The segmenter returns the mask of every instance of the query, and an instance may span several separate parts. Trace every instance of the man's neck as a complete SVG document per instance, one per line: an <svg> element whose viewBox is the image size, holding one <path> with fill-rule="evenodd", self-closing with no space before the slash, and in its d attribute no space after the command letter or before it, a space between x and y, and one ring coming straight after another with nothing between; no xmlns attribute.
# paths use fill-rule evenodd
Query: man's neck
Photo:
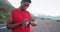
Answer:
<svg viewBox="0 0 60 32"><path fill-rule="evenodd" d="M26 11L24 10L20 7L18 8L22 11Z"/></svg>

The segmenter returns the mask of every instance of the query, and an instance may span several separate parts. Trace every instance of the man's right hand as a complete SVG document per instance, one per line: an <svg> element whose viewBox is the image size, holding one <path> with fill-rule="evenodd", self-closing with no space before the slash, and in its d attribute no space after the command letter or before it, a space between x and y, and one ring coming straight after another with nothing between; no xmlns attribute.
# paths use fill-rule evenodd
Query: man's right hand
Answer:
<svg viewBox="0 0 60 32"><path fill-rule="evenodd" d="M23 19L22 22L22 26L24 27L28 25L28 24L26 23L30 21L27 19Z"/></svg>

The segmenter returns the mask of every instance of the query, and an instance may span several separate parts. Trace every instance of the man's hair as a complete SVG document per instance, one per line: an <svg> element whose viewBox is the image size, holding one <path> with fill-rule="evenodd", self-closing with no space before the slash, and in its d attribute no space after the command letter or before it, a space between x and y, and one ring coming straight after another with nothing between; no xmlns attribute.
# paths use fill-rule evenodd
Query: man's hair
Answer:
<svg viewBox="0 0 60 32"><path fill-rule="evenodd" d="M31 3L31 0L22 0L21 3L23 2L27 2Z"/></svg>

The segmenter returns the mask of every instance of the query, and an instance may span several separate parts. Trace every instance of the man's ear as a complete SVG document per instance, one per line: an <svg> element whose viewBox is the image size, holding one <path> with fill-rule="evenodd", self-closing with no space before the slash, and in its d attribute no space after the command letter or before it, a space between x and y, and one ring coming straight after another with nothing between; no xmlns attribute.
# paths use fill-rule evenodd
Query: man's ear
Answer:
<svg viewBox="0 0 60 32"><path fill-rule="evenodd" d="M21 0L21 5L22 7L23 3Z"/></svg>
<svg viewBox="0 0 60 32"><path fill-rule="evenodd" d="M21 3L22 5L22 0Z"/></svg>

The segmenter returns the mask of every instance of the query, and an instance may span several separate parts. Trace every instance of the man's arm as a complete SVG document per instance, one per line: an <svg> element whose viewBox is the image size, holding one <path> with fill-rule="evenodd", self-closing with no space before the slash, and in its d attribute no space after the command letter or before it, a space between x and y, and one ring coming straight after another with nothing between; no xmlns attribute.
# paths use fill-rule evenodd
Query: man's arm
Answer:
<svg viewBox="0 0 60 32"><path fill-rule="evenodd" d="M30 15L31 21L30 19L30 24L33 26L37 26L37 24L35 22L33 15Z"/></svg>
<svg viewBox="0 0 60 32"><path fill-rule="evenodd" d="M7 29L12 29L18 27L19 25L23 23L23 21L21 21L15 24L13 24L13 19L11 13L9 13L7 21Z"/></svg>

